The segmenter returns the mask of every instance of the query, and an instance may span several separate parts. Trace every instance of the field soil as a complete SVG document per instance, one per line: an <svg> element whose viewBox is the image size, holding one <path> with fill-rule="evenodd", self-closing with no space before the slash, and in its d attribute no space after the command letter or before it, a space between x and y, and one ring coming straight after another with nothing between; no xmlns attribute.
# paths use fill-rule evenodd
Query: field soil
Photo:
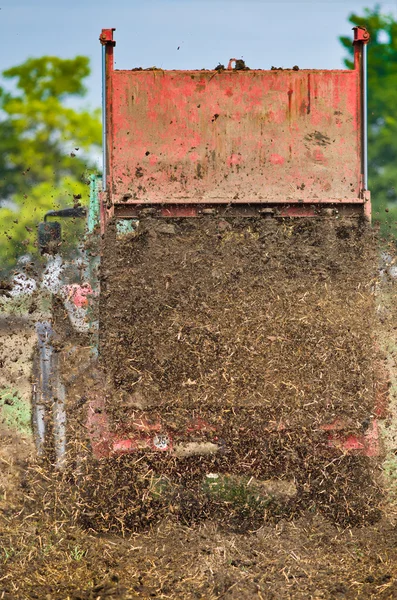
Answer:
<svg viewBox="0 0 397 600"><path fill-rule="evenodd" d="M264 525L254 532L239 535L221 530L213 520L187 527L169 518L147 532L123 536L98 534L72 525L65 513L60 520L53 515L60 510L44 494L41 506L36 504L33 512L15 507L1 516L1 596L7 600L21 599L76 600L175 598L186 600L201 598L207 600L224 599L340 599L397 598L397 535L387 522L358 529L339 529L322 518L312 515L290 522Z"/></svg>
<svg viewBox="0 0 397 600"><path fill-rule="evenodd" d="M0 314L0 507L3 511L20 497L19 477L26 467L27 462L34 456L34 448L30 425L30 404L31 388L30 384L31 356L35 338L32 325L27 317L21 316Z"/></svg>

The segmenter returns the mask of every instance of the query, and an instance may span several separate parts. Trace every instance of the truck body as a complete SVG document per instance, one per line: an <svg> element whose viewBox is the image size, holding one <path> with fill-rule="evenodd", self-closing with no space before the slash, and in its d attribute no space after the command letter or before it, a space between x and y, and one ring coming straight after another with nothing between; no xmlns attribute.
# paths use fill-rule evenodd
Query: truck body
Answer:
<svg viewBox="0 0 397 600"><path fill-rule="evenodd" d="M259 212L263 210L276 216L305 216L326 214L328 209L370 217L370 197L367 189L365 55L368 32L355 27L355 58L353 70L314 70L280 69L265 70L233 69L231 60L227 68L210 71L164 71L160 69L115 70L113 66L113 30L103 30L100 40L103 45L104 79L104 177L102 228L110 217L135 218L143 208L151 207L163 215L191 216L205 209Z"/></svg>
<svg viewBox="0 0 397 600"><path fill-rule="evenodd" d="M192 71L166 71L159 69L114 70L114 29L103 29L101 35L103 70L103 179L92 178L87 220L89 238L106 237L109 225L114 223L119 239L133 231L140 219L149 215L155 219L190 219L206 215L284 220L301 218L332 219L343 217L370 220L371 206L367 182L366 133L366 45L369 39L367 31L357 27L354 31L354 70L247 69L232 58L226 68ZM175 445L162 421L145 420L144 416L132 424L128 432L112 430L106 411L105 392L98 394L98 386L105 390L104 378L98 374L99 385L87 392L86 423L93 455L98 459L142 450L175 452ZM378 411L362 434L345 432L344 424L339 421L322 424L328 445L374 457L379 451L377 416L381 416L385 390L379 390ZM81 314L84 309L98 346L98 333L90 315L90 305L97 302L100 292L93 265L99 258L95 255L88 258L83 282L66 282L63 297L79 309L81 331ZM40 399L48 406L52 378L58 378L55 368L52 374L44 368L46 381L36 389L35 411L40 452L45 446L45 410ZM46 326L38 328L40 356L47 358L56 332ZM54 427L57 462L62 465L66 451L66 426ZM186 431L212 430L205 421L194 418ZM211 450L207 435L206 442L198 448L198 454ZM58 393L56 413L67 419L67 411L60 409ZM97 362L96 349L86 360L92 365ZM275 430L283 430L283 425L278 423ZM59 381L52 388L59 389Z"/></svg>

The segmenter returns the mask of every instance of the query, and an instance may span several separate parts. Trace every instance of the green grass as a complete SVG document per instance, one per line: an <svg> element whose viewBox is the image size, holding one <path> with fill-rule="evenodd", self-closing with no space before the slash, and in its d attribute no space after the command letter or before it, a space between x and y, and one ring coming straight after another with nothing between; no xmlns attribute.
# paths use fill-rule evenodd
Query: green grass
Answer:
<svg viewBox="0 0 397 600"><path fill-rule="evenodd" d="M30 402L22 398L21 394L17 390L9 388L0 389L0 416L1 422L11 429L13 429L24 435L32 435L31 424L31 409Z"/></svg>

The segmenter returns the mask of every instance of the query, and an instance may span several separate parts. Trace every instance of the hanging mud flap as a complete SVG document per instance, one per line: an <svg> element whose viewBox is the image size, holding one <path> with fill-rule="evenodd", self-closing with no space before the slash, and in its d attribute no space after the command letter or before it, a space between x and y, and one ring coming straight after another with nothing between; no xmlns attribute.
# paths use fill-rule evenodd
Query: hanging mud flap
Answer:
<svg viewBox="0 0 397 600"><path fill-rule="evenodd" d="M58 365L58 358L53 348L54 332L49 322L39 322L36 324L37 346L33 360L32 395L32 422L37 455L41 458L47 458L54 463L56 468L60 469L64 466L66 450L66 427L65 398L65 389L60 379Z"/></svg>

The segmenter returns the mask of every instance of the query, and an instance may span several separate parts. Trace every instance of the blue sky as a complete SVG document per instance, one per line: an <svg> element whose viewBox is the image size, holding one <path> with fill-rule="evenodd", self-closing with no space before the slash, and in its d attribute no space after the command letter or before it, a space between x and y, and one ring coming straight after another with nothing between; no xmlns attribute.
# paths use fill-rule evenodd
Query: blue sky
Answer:
<svg viewBox="0 0 397 600"><path fill-rule="evenodd" d="M87 101L91 106L99 106L101 101L101 72L99 34L102 27L116 27L116 68L126 68L156 66L160 68L214 68L219 62L226 63L230 57L243 57L251 68L269 68L273 65L287 67L297 64L302 68L340 68L343 64L344 52L337 39L339 35L351 35L351 25L346 18L352 11L362 15L364 7L373 7L376 2L356 0L277 0L134 0L0 0L0 20L3 50L0 59L0 71L23 61L30 56L57 55L66 58L81 54L91 57L92 74L88 82L89 90ZM380 3L384 12L397 13L397 0Z"/></svg>

